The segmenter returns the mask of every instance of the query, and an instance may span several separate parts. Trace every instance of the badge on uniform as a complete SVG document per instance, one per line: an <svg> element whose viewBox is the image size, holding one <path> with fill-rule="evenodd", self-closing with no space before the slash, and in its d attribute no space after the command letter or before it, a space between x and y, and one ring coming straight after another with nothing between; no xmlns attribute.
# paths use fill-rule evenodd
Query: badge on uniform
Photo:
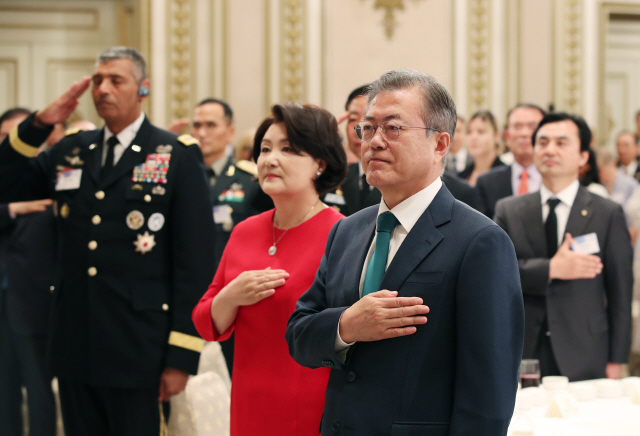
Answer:
<svg viewBox="0 0 640 436"><path fill-rule="evenodd" d="M158 147L157 145L156 152L159 153L171 153L172 151L172 146L170 145L159 145Z"/></svg>
<svg viewBox="0 0 640 436"><path fill-rule="evenodd" d="M55 190L57 191L79 189L82 175L82 169L65 168L64 170L58 172L57 176L57 180Z"/></svg>
<svg viewBox="0 0 640 436"><path fill-rule="evenodd" d="M65 160L72 166L79 166L84 165L84 161L81 160L79 156L65 156Z"/></svg>
<svg viewBox="0 0 640 436"><path fill-rule="evenodd" d="M151 251L156 244L154 235L150 235L148 231L143 234L137 234L137 240L133 243L136 247L135 251L144 254Z"/></svg>
<svg viewBox="0 0 640 436"><path fill-rule="evenodd" d="M233 219L231 214L233 210L230 206L226 205L219 205L213 207L213 216L215 224L221 224L224 231L229 232L233 229Z"/></svg>
<svg viewBox="0 0 640 436"><path fill-rule="evenodd" d="M235 202L243 202L245 194L243 190L239 189L227 189L222 192L218 198L218 201Z"/></svg>
<svg viewBox="0 0 640 436"><path fill-rule="evenodd" d="M151 193L155 195L165 195L166 191L166 190L163 186L159 185L157 185L153 187Z"/></svg>
<svg viewBox="0 0 640 436"><path fill-rule="evenodd" d="M133 209L126 217L126 223L129 228L133 230L137 230L141 228L144 224L145 219L143 214L139 211Z"/></svg>
<svg viewBox="0 0 640 436"><path fill-rule="evenodd" d="M148 227L151 231L156 232L160 230L163 226L165 222L165 219L162 213L154 213L149 217L148 222Z"/></svg>
<svg viewBox="0 0 640 436"><path fill-rule="evenodd" d="M169 168L171 153L153 153L147 155L147 158L145 162L134 167L132 179L133 182L141 182L166 184L167 182L166 176Z"/></svg>
<svg viewBox="0 0 640 436"><path fill-rule="evenodd" d="M61 217L65 219L69 216L69 207L67 203L63 203L61 207L59 212Z"/></svg>

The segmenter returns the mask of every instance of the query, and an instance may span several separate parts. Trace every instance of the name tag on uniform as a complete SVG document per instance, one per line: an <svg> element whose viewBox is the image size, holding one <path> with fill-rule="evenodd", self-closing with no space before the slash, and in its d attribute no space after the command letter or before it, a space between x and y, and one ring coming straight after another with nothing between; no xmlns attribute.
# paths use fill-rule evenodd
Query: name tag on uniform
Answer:
<svg viewBox="0 0 640 436"><path fill-rule="evenodd" d="M214 224L223 224L231 220L231 208L227 205L220 205L218 206L214 206L213 210Z"/></svg>
<svg viewBox="0 0 640 436"><path fill-rule="evenodd" d="M80 187L82 173L82 169L66 169L63 171L59 171L58 174L55 190L57 191L77 189Z"/></svg>
<svg viewBox="0 0 640 436"><path fill-rule="evenodd" d="M339 205L345 205L346 203L343 196L335 193L327 193L325 196L324 201L334 204Z"/></svg>
<svg viewBox="0 0 640 436"><path fill-rule="evenodd" d="M572 250L579 253L590 254L595 254L600 252L599 242L596 233L591 233L574 238L574 241L571 246Z"/></svg>

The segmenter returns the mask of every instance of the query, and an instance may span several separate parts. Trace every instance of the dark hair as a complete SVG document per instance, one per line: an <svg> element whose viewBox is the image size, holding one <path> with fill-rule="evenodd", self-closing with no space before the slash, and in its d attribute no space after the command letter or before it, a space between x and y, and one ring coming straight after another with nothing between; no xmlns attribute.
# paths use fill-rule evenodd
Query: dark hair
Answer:
<svg viewBox="0 0 640 436"><path fill-rule="evenodd" d="M497 123L495 118L493 114L488 110L479 110L473 114L470 118L468 124L476 118L490 124L494 131L494 132L498 132Z"/></svg>
<svg viewBox="0 0 640 436"><path fill-rule="evenodd" d="M147 78L147 72L146 61L140 52L134 48L122 46L115 46L107 49L98 55L95 63L105 63L113 60L124 59L130 59L133 63L135 67L134 75L138 83Z"/></svg>
<svg viewBox="0 0 640 436"><path fill-rule="evenodd" d="M599 177L599 173L596 161L596 155L593 150L589 149L589 157L586 166L588 166L588 169L582 173L579 178L580 183L584 186L588 186L593 183L600 183Z"/></svg>
<svg viewBox="0 0 640 436"><path fill-rule="evenodd" d="M563 112L550 112L545 115L533 133L532 138L532 143L535 145L537 133L544 124L566 121L567 120L573 122L578 127L580 143L580 152L589 151L592 137L591 131L585 120L580 116Z"/></svg>
<svg viewBox="0 0 640 436"><path fill-rule="evenodd" d="M281 105L273 105L272 110L272 116L264 120L258 128L255 135L253 149L253 158L257 162L261 149L261 143L266 132L271 125L280 122L284 123L290 145L296 153L306 153L315 159L325 161L326 167L322 174L314 180L315 189L321 195L333 189L342 183L346 176L347 167L346 156L338 130L336 119L333 115L321 107L309 104L301 105L293 102Z"/></svg>
<svg viewBox="0 0 640 436"><path fill-rule="evenodd" d="M508 126L510 116L516 109L523 108L538 110L544 118L545 114L546 116L546 111L537 105L536 105L532 103L519 103L508 111L505 120L505 130Z"/></svg>
<svg viewBox="0 0 640 436"><path fill-rule="evenodd" d="M228 124L233 124L233 112L229 104L225 101L220 99L214 98L206 98L198 103L196 107L198 107L207 104L218 104L222 106L224 111L224 116Z"/></svg>
<svg viewBox="0 0 640 436"><path fill-rule="evenodd" d="M10 120L17 117L21 115L29 116L31 112L27 109L22 107L16 107L14 108L10 108L0 115L0 124L4 123L5 121Z"/></svg>
<svg viewBox="0 0 640 436"><path fill-rule="evenodd" d="M371 84L367 84L357 88L352 91L349 95L345 104L345 110L349 110L348 108L351 102L356 98L361 96L365 96L366 97L368 89L370 85Z"/></svg>

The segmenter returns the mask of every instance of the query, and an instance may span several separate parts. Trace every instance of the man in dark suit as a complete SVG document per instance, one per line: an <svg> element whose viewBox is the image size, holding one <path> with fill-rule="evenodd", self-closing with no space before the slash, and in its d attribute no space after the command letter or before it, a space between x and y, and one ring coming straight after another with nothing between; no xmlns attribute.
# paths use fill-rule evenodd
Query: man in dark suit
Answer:
<svg viewBox="0 0 640 436"><path fill-rule="evenodd" d="M195 139L187 135L180 137L153 126L141 111L141 103L149 92L144 59L135 49L116 46L99 54L92 77L83 79L43 110L31 115L11 132L0 147L0 201L53 197L60 242L58 276L53 291L53 314L50 333L50 362L58 381L66 435L153 435L161 431L161 410L157 401L165 402L185 388L189 373L196 373L202 342L191 322L191 310L213 277L213 225L201 152ZM78 104L78 99L92 81L93 98L98 114L106 121L104 130L70 133L51 149L36 156L37 146L48 136L52 125L66 118Z"/></svg>
<svg viewBox="0 0 640 436"><path fill-rule="evenodd" d="M511 237L516 249L520 270L525 307L525 341L523 358L539 358L542 375L563 375L572 380L621 377L621 364L627 362L630 346L632 282L632 249L623 211L618 204L591 193L579 185L579 168L587 162L591 131L582 118L564 113L550 113L543 118L533 135L535 163L543 177L540 192L501 200L497 203L495 220Z"/></svg>
<svg viewBox="0 0 640 436"><path fill-rule="evenodd" d="M331 368L321 429L323 436L336 432L359 435L506 435L514 404L523 333L523 307L515 254L508 236L489 219L453 198L440 179L443 163L456 122L455 104L448 93L433 77L415 71L401 70L388 72L372 84L365 116L358 128L363 142L363 166L369 183L381 190L383 202L337 222L329 235L326 250L312 287L300 297L285 334L292 357L303 366Z"/></svg>
<svg viewBox="0 0 640 436"><path fill-rule="evenodd" d="M510 110L507 114L507 121L503 136L506 145L513 155L514 161L512 165L498 167L479 177L476 186L483 204L484 212L489 218L493 218L495 211L495 205L499 199L514 195L520 195L538 191L541 181L541 177L533 161L533 147L531 139L533 132L544 115L544 111L538 106L528 103L521 103Z"/></svg>
<svg viewBox="0 0 640 436"><path fill-rule="evenodd" d="M217 268L234 226L249 217L273 208L273 202L262 190L256 180L257 172L255 163L244 160L237 162L226 152L235 135L235 128L232 109L228 103L220 99L208 98L201 101L195 108L191 125L191 133L200 143L209 182L210 201L213 207L212 215L215 225L215 236L214 267ZM230 375L233 368L234 336L220 344Z"/></svg>
<svg viewBox="0 0 640 436"><path fill-rule="evenodd" d="M346 132L347 143L350 151L358 158L358 162L349 164L346 178L342 185L335 190L325 195L323 201L346 216L350 215L362 209L380 202L380 191L367 182L363 169L361 159L361 140L356 136L355 127L363 118L367 102L366 94L368 85L364 85L352 91L348 97L345 106L346 112L343 116L347 117Z"/></svg>
<svg viewBox="0 0 640 436"><path fill-rule="evenodd" d="M616 138L616 148L618 156L618 165L627 175L636 179L636 180L640 180L640 166L638 162L640 147L636 141L636 137L633 133L626 131L621 131Z"/></svg>

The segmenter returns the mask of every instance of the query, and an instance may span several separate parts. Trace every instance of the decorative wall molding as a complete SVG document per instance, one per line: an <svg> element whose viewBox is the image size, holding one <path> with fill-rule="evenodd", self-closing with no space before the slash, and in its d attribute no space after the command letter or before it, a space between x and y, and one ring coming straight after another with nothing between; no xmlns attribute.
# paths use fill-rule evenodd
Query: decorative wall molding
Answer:
<svg viewBox="0 0 640 436"><path fill-rule="evenodd" d="M556 28L555 49L554 100L556 109L576 113L582 113L583 107L583 45L582 41L583 35L583 2L579 0L558 0L555 4Z"/></svg>
<svg viewBox="0 0 640 436"><path fill-rule="evenodd" d="M301 0L281 0L281 8L280 12L281 20L281 39L280 43L281 47L281 87L282 99L285 101L303 101L305 96L305 77L306 73L305 48L305 19L304 2Z"/></svg>
<svg viewBox="0 0 640 436"><path fill-rule="evenodd" d="M381 9L384 10L384 15L381 22L383 26L386 38L390 40L393 36L398 23L395 17L395 13L398 11L402 11L405 9L403 0L374 0L373 6L375 10ZM422 0L412 0L414 3Z"/></svg>
<svg viewBox="0 0 640 436"><path fill-rule="evenodd" d="M491 0L469 0L468 17L468 39L469 58L468 69L469 92L468 109L472 112L481 108L486 108L490 102L490 73L491 61L490 57L491 29Z"/></svg>
<svg viewBox="0 0 640 436"><path fill-rule="evenodd" d="M187 117L190 112L191 92L191 67L192 61L191 56L192 36L193 28L192 24L193 0L171 0L168 5L169 30L170 28L167 54L169 58L169 87L170 91L168 103L170 119Z"/></svg>
<svg viewBox="0 0 640 436"><path fill-rule="evenodd" d="M7 57L0 57L0 98L2 98L3 106L7 108L17 106L19 98L18 94L20 77L18 69L18 59Z"/></svg>

